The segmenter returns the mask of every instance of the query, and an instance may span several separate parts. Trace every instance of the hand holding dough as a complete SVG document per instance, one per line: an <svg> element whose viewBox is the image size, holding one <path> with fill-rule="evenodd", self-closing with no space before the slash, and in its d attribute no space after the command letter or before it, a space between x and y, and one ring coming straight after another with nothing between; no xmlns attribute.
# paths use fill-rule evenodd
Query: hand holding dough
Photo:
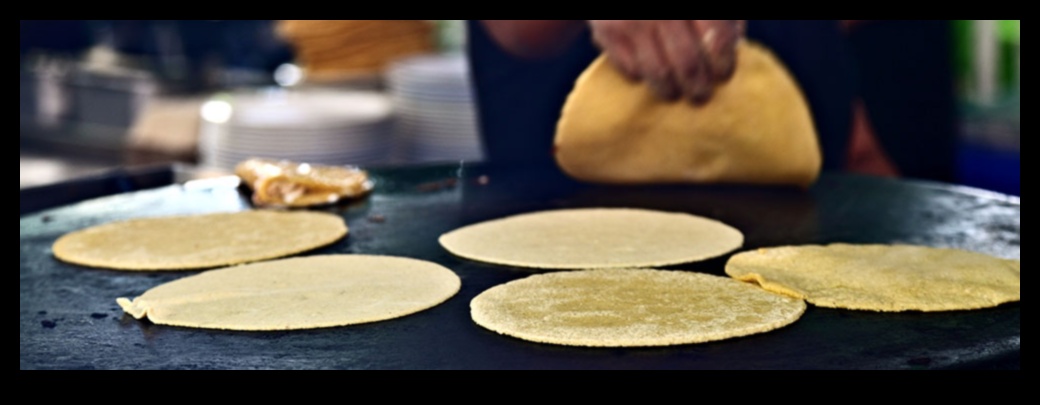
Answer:
<svg viewBox="0 0 1040 405"><path fill-rule="evenodd" d="M741 20L588 20L593 39L614 66L631 79L644 82L662 98L671 100L682 97L699 104L709 100L714 87L728 80L735 69L736 45L743 34L745 23Z"/></svg>
<svg viewBox="0 0 1040 405"><path fill-rule="evenodd" d="M661 101L647 85L629 81L602 55L579 78L562 111L555 138L555 158L561 169L576 179L594 182L630 184L641 183L733 183L810 185L818 176L822 161L810 111L796 83L778 60L766 48L744 41L737 47L737 69L731 80L717 88L709 103L699 106L684 102Z"/></svg>

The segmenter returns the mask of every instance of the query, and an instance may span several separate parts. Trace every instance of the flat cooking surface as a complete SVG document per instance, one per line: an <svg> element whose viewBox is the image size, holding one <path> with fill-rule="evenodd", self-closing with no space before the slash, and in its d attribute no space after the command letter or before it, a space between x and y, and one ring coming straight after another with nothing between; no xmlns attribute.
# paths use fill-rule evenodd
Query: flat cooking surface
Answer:
<svg viewBox="0 0 1040 405"><path fill-rule="evenodd" d="M901 242L972 250L1007 258L1020 259L1020 200L962 187L834 174L824 176L809 192L788 189L737 187L608 187L577 184L548 172L454 165L372 171L377 182L375 193L360 201L327 209L345 216L351 231L346 239L308 254L355 253L399 255L438 262L454 270L462 279L462 290L446 303L411 316L382 322L318 330L278 332L230 332L154 325L125 316L115 303L117 297L134 297L159 284L198 272L133 273L85 268L59 262L51 254L50 245L63 233L114 220L136 217L248 209L248 202L234 187L178 185L119 194L20 217L20 369L308 368L369 369L543 369L946 368L1020 368L1020 303L985 310L936 313L875 313L810 307L798 322L774 332L717 342L661 348L582 348L537 344L495 334L474 324L469 318L468 301L487 288L537 272L467 261L450 255L437 244L438 235L464 225L508 215L545 209L587 207L634 207L685 212L715 218L738 228L747 236L743 250L776 245L832 242L877 243ZM669 267L722 275L726 257L702 263Z"/></svg>

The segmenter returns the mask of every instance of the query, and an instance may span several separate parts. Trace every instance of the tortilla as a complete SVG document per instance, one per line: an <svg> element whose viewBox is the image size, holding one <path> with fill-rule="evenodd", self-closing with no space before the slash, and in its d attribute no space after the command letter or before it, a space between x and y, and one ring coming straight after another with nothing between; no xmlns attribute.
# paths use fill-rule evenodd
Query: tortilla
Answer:
<svg viewBox="0 0 1040 405"><path fill-rule="evenodd" d="M644 269L607 269L599 270L548 273L531 276L493 287L480 294L471 301L471 316L475 323L498 333L529 341L572 346L612 347L676 345L712 341L760 333L780 328L798 320L806 308L804 301L765 291L757 287L728 278L693 272Z"/></svg>
<svg viewBox="0 0 1040 405"><path fill-rule="evenodd" d="M1020 262L962 250L905 245L858 245L837 243L824 246L818 245L790 246L759 249L734 255L726 264L726 273L736 279L756 283L768 290L804 299L815 305L823 307L878 311L943 311L985 308L1020 300Z"/></svg>
<svg viewBox="0 0 1040 405"><path fill-rule="evenodd" d="M698 106L686 101L661 101L646 84L628 80L603 56L594 61L579 77L562 110L554 141L555 159L562 170L576 179L604 183L741 183L809 186L818 176L822 162L816 132L808 105L797 84L778 59L766 48L743 40L737 47L737 65L733 78L718 87L709 102Z"/></svg>
<svg viewBox="0 0 1040 405"><path fill-rule="evenodd" d="M719 256L739 248L743 242L743 234L736 229L718 221L690 214L626 208L590 208L557 210L523 214L466 226L442 235L439 240L442 246L453 254L469 259L491 263L521 267L555 269L582 269L662 266L703 260Z"/></svg>
<svg viewBox="0 0 1040 405"><path fill-rule="evenodd" d="M367 194L373 187L373 182L369 180L367 172L356 167L301 163L285 160L250 158L236 165L235 172L253 192L252 201L258 207L305 207L325 205L337 202L343 199L355 198Z"/></svg>
<svg viewBox="0 0 1040 405"><path fill-rule="evenodd" d="M438 305L458 292L461 282L454 272L435 263L400 257L357 255L325 255L277 260L209 271L160 285L133 299L120 298L116 301L128 313L138 319L146 317L155 324L201 328L254 331L307 329L340 326L387 320L415 313Z"/></svg>
<svg viewBox="0 0 1040 405"><path fill-rule="evenodd" d="M341 216L316 212L287 212L256 210L230 213L147 218L108 223L69 233L59 238L52 247L54 255L60 260L86 266L125 270L178 270L208 268L277 258L310 250L333 243L346 235L349 230Z"/></svg>

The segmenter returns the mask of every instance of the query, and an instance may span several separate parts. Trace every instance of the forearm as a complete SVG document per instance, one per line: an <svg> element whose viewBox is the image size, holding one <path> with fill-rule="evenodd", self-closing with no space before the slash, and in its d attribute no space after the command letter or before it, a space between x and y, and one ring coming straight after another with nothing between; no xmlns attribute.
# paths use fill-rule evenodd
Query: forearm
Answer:
<svg viewBox="0 0 1040 405"><path fill-rule="evenodd" d="M581 20L481 20L480 22L499 46L509 54L526 59L537 59L555 56L560 54L578 38L585 25L585 21Z"/></svg>

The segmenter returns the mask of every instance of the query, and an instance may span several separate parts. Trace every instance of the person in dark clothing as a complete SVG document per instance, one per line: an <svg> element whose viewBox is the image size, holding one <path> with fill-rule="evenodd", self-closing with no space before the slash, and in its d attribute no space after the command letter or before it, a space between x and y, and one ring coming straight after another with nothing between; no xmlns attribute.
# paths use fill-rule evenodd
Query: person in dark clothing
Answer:
<svg viewBox="0 0 1040 405"><path fill-rule="evenodd" d="M858 84L863 76L877 79L876 71L860 72L856 54L865 46L854 47L847 34L848 25L836 20L795 21L667 21L639 22L511 20L469 21L467 49L471 64L482 136L488 160L496 164L554 165L551 149L557 121L563 105L579 74L603 51L622 72L651 86L663 99L696 103L710 102L711 88L726 81L733 62L726 60L736 42L727 40L727 31L764 44L778 56L801 87L809 105L820 141L824 170L848 170L889 176L899 174L945 180L941 167L952 167L952 149L947 151L943 145L952 144L952 133L931 137L926 141L879 136L902 162L893 162L873 134L866 116L894 117L881 106L872 114L866 114L875 105L862 106ZM684 59L700 62L696 67L676 62L688 42L664 40L688 35L703 47L692 50L698 57ZM929 141L940 146L936 156L910 156L901 149L902 144L920 145ZM950 111L933 111L932 121L951 120ZM632 50L652 48L656 41L657 60ZM650 40L637 47L639 31L646 31ZM931 97L938 104L950 88ZM930 170L899 171L904 168L926 167ZM657 73L655 61L669 74ZM874 93L867 101L886 99ZM934 86L918 93L936 93ZM928 159L939 162L930 165L919 162ZM704 41L706 32L714 41ZM887 120L886 129L893 126L892 120ZM915 71L915 66L906 66L907 71ZM939 124L938 130L950 128Z"/></svg>
<svg viewBox="0 0 1040 405"><path fill-rule="evenodd" d="M862 120L870 125L880 149L884 149L902 176L949 182L955 181L957 132L954 77L952 60L953 50L951 21L942 20L888 20L857 24L848 28L848 41L857 65L859 95L863 109Z"/></svg>

